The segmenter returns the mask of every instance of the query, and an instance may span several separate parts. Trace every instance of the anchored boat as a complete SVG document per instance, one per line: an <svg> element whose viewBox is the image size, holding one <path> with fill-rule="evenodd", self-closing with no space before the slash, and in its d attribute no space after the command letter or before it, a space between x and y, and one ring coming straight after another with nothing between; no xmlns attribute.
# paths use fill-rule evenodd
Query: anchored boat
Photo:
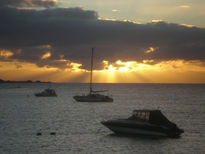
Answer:
<svg viewBox="0 0 205 154"><path fill-rule="evenodd" d="M112 98L108 95L101 94L103 93L101 92L106 92L107 90L98 91L94 91L92 88L92 80L93 64L93 58L94 48L92 48L91 57L91 64L90 79L90 90L88 94L86 95L78 95L73 97L76 101L81 102L113 102L113 98Z"/></svg>
<svg viewBox="0 0 205 154"><path fill-rule="evenodd" d="M43 91L39 93L35 93L35 96L40 97L56 97L57 95L54 89L47 88L49 89L46 89Z"/></svg>
<svg viewBox="0 0 205 154"><path fill-rule="evenodd" d="M100 122L112 131L118 134L123 134L142 135L154 136L169 137L174 138L178 137L184 132L182 129L178 128L176 124L170 121L164 116L160 110L134 110L132 116L127 119L121 119L104 121Z"/></svg>

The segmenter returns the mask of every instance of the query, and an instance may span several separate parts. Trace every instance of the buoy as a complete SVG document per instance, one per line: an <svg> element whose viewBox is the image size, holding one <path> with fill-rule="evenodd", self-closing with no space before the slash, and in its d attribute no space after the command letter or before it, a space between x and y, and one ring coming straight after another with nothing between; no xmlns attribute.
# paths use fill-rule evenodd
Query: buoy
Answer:
<svg viewBox="0 0 205 154"><path fill-rule="evenodd" d="M41 136L42 134L43 133L39 132L35 134L38 136Z"/></svg>
<svg viewBox="0 0 205 154"><path fill-rule="evenodd" d="M56 135L56 132L51 132L50 135Z"/></svg>

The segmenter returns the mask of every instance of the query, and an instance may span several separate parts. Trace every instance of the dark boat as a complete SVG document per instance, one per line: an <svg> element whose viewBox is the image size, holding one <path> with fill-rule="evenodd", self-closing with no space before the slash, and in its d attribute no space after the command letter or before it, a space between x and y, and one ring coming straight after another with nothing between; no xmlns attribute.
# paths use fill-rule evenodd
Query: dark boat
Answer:
<svg viewBox="0 0 205 154"><path fill-rule="evenodd" d="M91 58L91 64L90 79L90 90L88 94L86 95L78 95L73 97L76 101L81 102L113 102L113 98L112 98L108 95L100 94L100 93L108 91L106 90L98 91L94 91L92 88L92 80L93 64L93 54L94 50L92 47Z"/></svg>
<svg viewBox="0 0 205 154"><path fill-rule="evenodd" d="M93 91L91 92L87 95L75 96L73 97L76 101L81 102L113 102L113 99L110 97L109 96L96 93Z"/></svg>
<svg viewBox="0 0 205 154"><path fill-rule="evenodd" d="M57 95L54 89L47 88L49 89L46 89L43 91L39 93L35 93L35 96L40 97L56 97Z"/></svg>
<svg viewBox="0 0 205 154"><path fill-rule="evenodd" d="M102 121L101 123L111 130L117 134L124 134L139 135L154 136L165 137L176 138L180 136L184 131L182 129L178 128L176 124L172 122L171 122L164 116L160 110L134 110L132 116L127 119L110 120L106 121Z"/></svg>

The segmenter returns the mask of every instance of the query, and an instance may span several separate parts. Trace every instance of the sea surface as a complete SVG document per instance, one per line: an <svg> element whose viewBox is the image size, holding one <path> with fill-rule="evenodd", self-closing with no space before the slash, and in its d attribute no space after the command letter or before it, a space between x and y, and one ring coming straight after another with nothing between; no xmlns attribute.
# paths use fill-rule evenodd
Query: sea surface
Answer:
<svg viewBox="0 0 205 154"><path fill-rule="evenodd" d="M107 154L133 154L131 153L143 154L205 154L205 84L94 84L94 90L108 89L114 99L114 103L89 103L75 102L72 97L77 94L86 93L89 88L87 84L33 83L0 83L0 154L28 154L26 153L58 154L77 153L94 154L102 153ZM100 122L104 120L123 118L129 117L134 109L160 109L168 119L176 123L181 128L186 132L178 139L162 138L149 138L125 136L118 136L113 134L110 130L103 126ZM39 92L49 87L54 89L59 97L46 97L42 98L34 96L34 93ZM51 132L55 132L57 135L50 135ZM37 133L43 134L38 136Z"/></svg>

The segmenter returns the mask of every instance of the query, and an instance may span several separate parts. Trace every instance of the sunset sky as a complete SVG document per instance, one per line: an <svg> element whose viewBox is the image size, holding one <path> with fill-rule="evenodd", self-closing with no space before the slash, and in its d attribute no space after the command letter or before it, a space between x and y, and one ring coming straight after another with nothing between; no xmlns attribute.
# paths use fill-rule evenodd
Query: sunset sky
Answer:
<svg viewBox="0 0 205 154"><path fill-rule="evenodd" d="M205 83L205 0L150 0L146 1L140 0L81 0L0 0L0 79L7 80L36 80L58 82L89 82L90 59L92 46L95 50L94 55L94 66L93 81L99 83L201 83Z"/></svg>

